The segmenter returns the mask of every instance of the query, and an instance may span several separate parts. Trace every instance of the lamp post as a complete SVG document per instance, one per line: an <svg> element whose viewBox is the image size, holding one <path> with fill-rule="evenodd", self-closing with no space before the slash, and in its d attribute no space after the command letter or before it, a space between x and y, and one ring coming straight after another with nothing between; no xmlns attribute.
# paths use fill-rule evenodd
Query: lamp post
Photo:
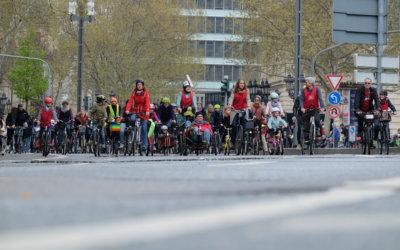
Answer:
<svg viewBox="0 0 400 250"><path fill-rule="evenodd" d="M291 76L291 74L288 74L288 76L284 78L284 81L286 85L286 89L290 98L293 99L295 98L295 90L294 81L295 81L294 77Z"/></svg>
<svg viewBox="0 0 400 250"><path fill-rule="evenodd" d="M84 23L85 21L92 22L92 17L95 13L94 8L94 4L93 0L89 0L87 3L87 13L88 17L82 17L78 15L76 15L76 11L78 6L77 1L73 0L69 2L69 10L70 18L71 22L76 21L80 22L79 23L79 27L78 48L78 67L77 90L77 110L81 110L82 96L82 78L83 56L83 39Z"/></svg>

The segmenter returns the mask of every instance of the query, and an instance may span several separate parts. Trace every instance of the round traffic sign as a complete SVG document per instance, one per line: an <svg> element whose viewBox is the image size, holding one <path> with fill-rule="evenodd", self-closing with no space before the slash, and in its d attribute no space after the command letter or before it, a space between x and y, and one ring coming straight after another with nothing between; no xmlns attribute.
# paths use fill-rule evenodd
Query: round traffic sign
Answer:
<svg viewBox="0 0 400 250"><path fill-rule="evenodd" d="M339 104L341 100L341 96L338 92L334 91L332 92L330 92L328 96L328 100L330 104L335 105Z"/></svg>
<svg viewBox="0 0 400 250"><path fill-rule="evenodd" d="M341 110L339 106L333 105L335 106L331 106L328 110L328 114L331 119L334 119L339 117L341 113Z"/></svg>

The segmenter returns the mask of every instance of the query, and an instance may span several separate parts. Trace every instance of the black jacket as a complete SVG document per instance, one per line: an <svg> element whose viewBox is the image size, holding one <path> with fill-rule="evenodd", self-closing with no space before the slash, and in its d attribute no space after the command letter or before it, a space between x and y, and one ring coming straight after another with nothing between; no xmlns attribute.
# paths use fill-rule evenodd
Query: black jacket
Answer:
<svg viewBox="0 0 400 250"><path fill-rule="evenodd" d="M172 106L170 104L167 108L163 105L162 105L158 108L157 113L157 115L162 123L166 123L172 120L175 120L175 116L174 111Z"/></svg>
<svg viewBox="0 0 400 250"><path fill-rule="evenodd" d="M23 123L27 122L29 120L29 116L27 112L28 111L22 110L16 109L12 114L11 118L12 120L12 125L19 126L23 126Z"/></svg>
<svg viewBox="0 0 400 250"><path fill-rule="evenodd" d="M378 96L376 88L371 87L370 90L370 95L371 99L370 104L369 111L378 110L380 109L380 103L379 96ZM361 107L365 97L365 88L366 87L362 86L361 87L357 89L355 97L354 109L356 112L359 111Z"/></svg>

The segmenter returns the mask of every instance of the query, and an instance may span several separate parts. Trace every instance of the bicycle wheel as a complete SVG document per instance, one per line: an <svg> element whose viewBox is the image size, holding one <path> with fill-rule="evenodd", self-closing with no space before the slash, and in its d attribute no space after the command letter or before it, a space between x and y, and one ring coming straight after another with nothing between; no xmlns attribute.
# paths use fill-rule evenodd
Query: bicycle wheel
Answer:
<svg viewBox="0 0 400 250"><path fill-rule="evenodd" d="M134 139L134 135L132 129L129 128L129 129L125 137L126 138L125 145L125 150L124 154L126 157L127 153L130 157L131 156L133 151L132 147Z"/></svg>
<svg viewBox="0 0 400 250"><path fill-rule="evenodd" d="M315 141L315 125L312 121L312 123L310 123L310 127L309 140L310 138L309 143L309 147L310 155L313 155L315 150L315 143L314 145Z"/></svg>
<svg viewBox="0 0 400 250"><path fill-rule="evenodd" d="M385 123L384 127L383 125L384 130L383 128L384 135L383 140L384 138L384 145L385 149L384 151L386 155L389 155L390 138L389 133L389 128L387 123Z"/></svg>
<svg viewBox="0 0 400 250"><path fill-rule="evenodd" d="M282 137L281 136L279 140L280 144L279 151L280 151L280 155L283 155L284 153L284 141Z"/></svg>
<svg viewBox="0 0 400 250"><path fill-rule="evenodd" d="M236 155L240 155L242 153L243 145L243 127L241 126L240 125L237 129L235 144L235 147L234 145Z"/></svg>
<svg viewBox="0 0 400 250"><path fill-rule="evenodd" d="M304 137L304 133L303 129L300 129L301 136L299 137L301 138L300 143L299 141L301 147L301 151L302 155L305 155L305 145L304 141L305 141Z"/></svg>
<svg viewBox="0 0 400 250"><path fill-rule="evenodd" d="M373 133L371 124L370 126L369 124L367 127L366 145L366 151L369 156L371 153L371 146Z"/></svg>
<svg viewBox="0 0 400 250"><path fill-rule="evenodd" d="M46 130L42 136L43 148L43 152L42 152L45 157L49 154L49 144L48 146L49 140L48 131Z"/></svg>

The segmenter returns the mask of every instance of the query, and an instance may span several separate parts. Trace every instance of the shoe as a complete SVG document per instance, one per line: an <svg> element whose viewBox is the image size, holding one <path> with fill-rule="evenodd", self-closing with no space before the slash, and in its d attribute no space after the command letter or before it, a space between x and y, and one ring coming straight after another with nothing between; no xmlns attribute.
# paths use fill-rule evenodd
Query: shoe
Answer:
<svg viewBox="0 0 400 250"><path fill-rule="evenodd" d="M153 151L157 151L157 150L156 146L153 146L152 149Z"/></svg>
<svg viewBox="0 0 400 250"><path fill-rule="evenodd" d="M301 150L301 146L302 145L298 144L295 149L297 150Z"/></svg>
<svg viewBox="0 0 400 250"><path fill-rule="evenodd" d="M119 146L120 149L123 149L124 148L124 144L121 143Z"/></svg>

